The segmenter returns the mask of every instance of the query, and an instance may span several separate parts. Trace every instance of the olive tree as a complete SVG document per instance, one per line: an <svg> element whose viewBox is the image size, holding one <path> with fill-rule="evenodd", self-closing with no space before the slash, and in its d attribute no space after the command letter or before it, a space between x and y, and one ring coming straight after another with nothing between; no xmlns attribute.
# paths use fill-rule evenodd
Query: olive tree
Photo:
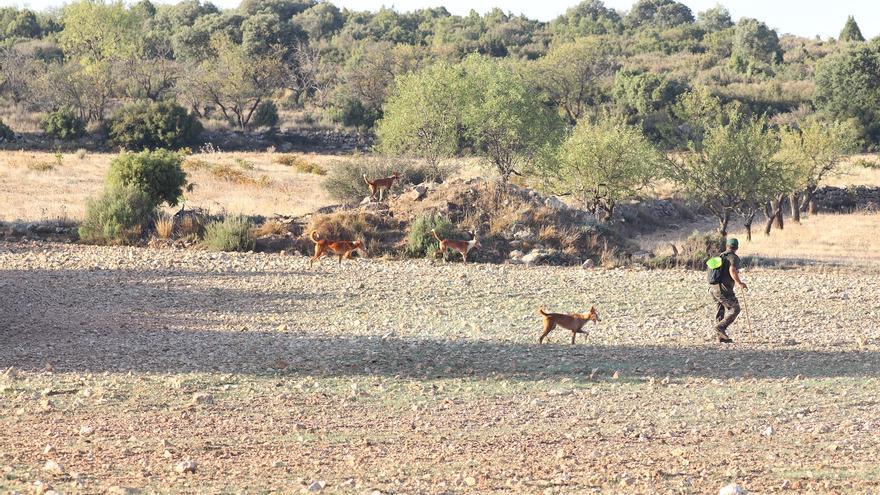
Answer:
<svg viewBox="0 0 880 495"><path fill-rule="evenodd" d="M734 214L741 213L745 216L747 232L751 238L751 223L759 209L772 195L790 190L785 166L774 158L779 148L778 139L775 133L769 129L765 118L744 118L738 115L731 115L726 122L707 126L702 142L690 144L688 154L670 161L669 176L687 195L703 204L718 219L720 236L726 237L730 220Z"/></svg>
<svg viewBox="0 0 880 495"><path fill-rule="evenodd" d="M217 36L212 41L212 46L216 56L206 60L190 73L189 88L203 94L206 99L216 106L227 120L241 131L246 131L257 108L282 86L285 73L282 60L272 52L262 55L252 55L242 46L223 36Z"/></svg>
<svg viewBox="0 0 880 495"><path fill-rule="evenodd" d="M440 160L453 156L458 149L462 113L459 89L461 85L461 70L448 64L438 63L417 72L398 77L392 93L384 107L383 118L378 122L377 133L382 151L394 155L424 158L436 173Z"/></svg>
<svg viewBox="0 0 880 495"><path fill-rule="evenodd" d="M603 37L584 37L571 42L556 46L543 58L535 62L531 76L535 85L546 94L547 98L562 110L573 126L590 107L600 102L602 98L602 87L611 85L611 78L620 65L617 59L619 50L611 39Z"/></svg>
<svg viewBox="0 0 880 495"><path fill-rule="evenodd" d="M507 182L511 175L520 175L519 167L533 162L540 150L558 137L561 127L557 113L553 111L530 89L521 73L508 62L472 55L463 63L465 74L462 86L462 120L466 136L480 153L496 168L503 182Z"/></svg>
<svg viewBox="0 0 880 495"><path fill-rule="evenodd" d="M625 125L605 117L594 123L587 120L581 120L553 154L541 162L541 175L550 189L557 194L570 195L579 203L592 212L604 222L610 221L617 203L621 200L635 196L652 181L663 168L665 157L651 144L638 127Z"/></svg>
<svg viewBox="0 0 880 495"><path fill-rule="evenodd" d="M815 202L812 195L823 180L837 171L841 162L857 149L857 131L852 122L821 122L814 118L808 120L797 129L786 129L781 132L781 146L779 158L789 164L794 171L795 188L790 197L791 213L796 222L800 220L800 211L807 211L811 214L815 213Z"/></svg>

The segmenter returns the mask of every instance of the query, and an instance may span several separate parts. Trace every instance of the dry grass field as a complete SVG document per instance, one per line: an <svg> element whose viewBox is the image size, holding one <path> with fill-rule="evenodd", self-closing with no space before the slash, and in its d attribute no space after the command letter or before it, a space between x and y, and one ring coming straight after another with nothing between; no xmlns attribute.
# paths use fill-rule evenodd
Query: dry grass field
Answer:
<svg viewBox="0 0 880 495"><path fill-rule="evenodd" d="M876 493L880 488L880 399L879 258L872 248L880 218L876 214L819 215L742 245L742 254L807 261L776 269L747 267L747 311L732 330L733 346L711 342L710 305L703 273L685 270L600 269L357 259L339 266L328 259L310 271L307 257L0 241L0 492L117 493L510 493L708 494L731 482L760 494ZM193 169L197 188L186 205L262 214L304 212L327 202L317 186L322 178L275 164L266 153L196 156L271 184L227 184L202 167ZM81 217L83 199L99 190L109 157L65 155L57 168L38 172L27 165L55 159L52 154L6 153L0 159L3 218L36 219L61 215ZM540 346L540 304L554 311L585 311L595 304L602 320L569 346L569 334L559 328ZM333 167L332 158L315 157L324 167ZM867 168L863 180L878 178Z"/></svg>
<svg viewBox="0 0 880 495"><path fill-rule="evenodd" d="M320 186L323 177L317 174L300 172L291 167L276 163L277 153L243 153L198 153L190 156L189 161L204 164L201 168L189 167L190 180L196 184L194 191L186 195L185 202L188 208L200 207L216 213L224 212L254 215L270 215L274 214L299 215L333 203ZM0 220L37 220L53 218L83 219L87 199L101 193L104 177L114 154L98 153L63 153L60 165L54 153L18 151L0 153ZM306 159L325 169L344 157L301 155ZM218 168L231 173L224 174L212 172Z"/></svg>

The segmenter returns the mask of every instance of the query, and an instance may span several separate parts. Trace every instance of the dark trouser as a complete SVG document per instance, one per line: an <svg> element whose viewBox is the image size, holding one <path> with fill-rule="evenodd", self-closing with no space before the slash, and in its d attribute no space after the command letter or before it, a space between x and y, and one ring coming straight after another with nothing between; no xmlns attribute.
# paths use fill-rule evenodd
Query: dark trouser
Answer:
<svg viewBox="0 0 880 495"><path fill-rule="evenodd" d="M711 286L709 291L717 306L716 317L716 330L725 331L737 318L741 310L739 302L733 290L724 287L719 284Z"/></svg>

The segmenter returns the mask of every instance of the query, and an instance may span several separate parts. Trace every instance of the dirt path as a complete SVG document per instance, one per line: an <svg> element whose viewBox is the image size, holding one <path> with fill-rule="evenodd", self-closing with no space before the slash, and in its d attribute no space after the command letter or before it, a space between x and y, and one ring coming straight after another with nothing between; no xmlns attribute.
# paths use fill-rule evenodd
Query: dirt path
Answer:
<svg viewBox="0 0 880 495"><path fill-rule="evenodd" d="M741 343L724 348L706 341L708 308L702 274L683 271L654 272L361 260L340 266L327 262L310 272L303 257L49 245L0 244L0 366L14 368L0 380L0 488L27 492L39 481L65 493L100 493L130 487L165 493L265 492L384 493L713 493L732 480L758 493L862 493L880 488L876 463L880 434L877 398L880 332L870 308L880 307L880 293L858 273L843 269L790 272L759 270L747 273L753 288L750 302L757 343L745 344L744 320L732 335ZM536 345L541 319L534 313L541 303L554 310L580 311L595 303L604 321L572 347L563 332L551 334L551 345ZM177 473L173 467L188 459L197 462L195 473ZM778 308L779 301L797 293L798 308Z"/></svg>

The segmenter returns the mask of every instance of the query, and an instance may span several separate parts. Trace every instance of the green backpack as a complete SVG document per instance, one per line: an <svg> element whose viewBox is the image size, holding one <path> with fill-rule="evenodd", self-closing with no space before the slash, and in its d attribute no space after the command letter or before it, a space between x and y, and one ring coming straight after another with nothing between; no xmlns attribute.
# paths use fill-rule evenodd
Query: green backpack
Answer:
<svg viewBox="0 0 880 495"><path fill-rule="evenodd" d="M707 276L709 285L716 285L720 284L723 278L724 268L726 264L726 260L720 255L709 259L706 263L708 270Z"/></svg>

